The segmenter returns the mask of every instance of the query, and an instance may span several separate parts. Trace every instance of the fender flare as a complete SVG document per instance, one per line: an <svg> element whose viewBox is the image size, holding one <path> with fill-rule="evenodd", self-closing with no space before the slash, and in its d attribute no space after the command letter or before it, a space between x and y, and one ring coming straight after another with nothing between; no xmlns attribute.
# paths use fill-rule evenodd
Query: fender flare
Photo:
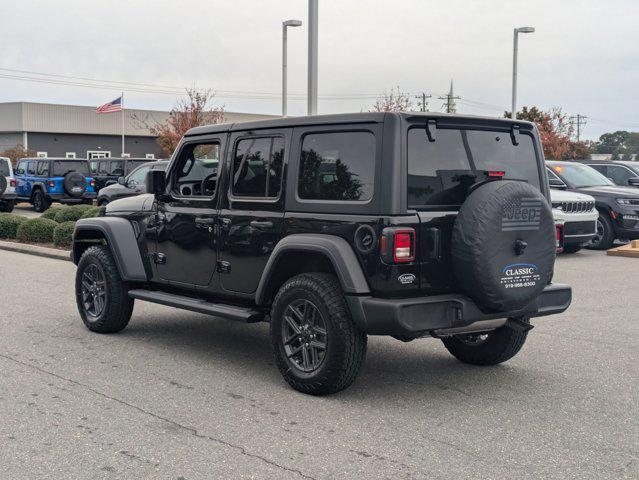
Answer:
<svg viewBox="0 0 639 480"><path fill-rule="evenodd" d="M133 225L129 220L119 217L99 217L78 220L74 228L72 258L76 266L80 259L77 253L77 243L83 239L78 239L80 232L98 232L105 237L115 260L119 273L124 281L148 281Z"/></svg>
<svg viewBox="0 0 639 480"><path fill-rule="evenodd" d="M345 294L370 294L370 290L361 266L350 244L342 238L334 235L318 234L292 234L283 238L275 247L267 263L257 288L255 300L257 305L263 304L269 282L275 272L276 267L279 261L287 252L296 251L304 251L323 254L331 262Z"/></svg>

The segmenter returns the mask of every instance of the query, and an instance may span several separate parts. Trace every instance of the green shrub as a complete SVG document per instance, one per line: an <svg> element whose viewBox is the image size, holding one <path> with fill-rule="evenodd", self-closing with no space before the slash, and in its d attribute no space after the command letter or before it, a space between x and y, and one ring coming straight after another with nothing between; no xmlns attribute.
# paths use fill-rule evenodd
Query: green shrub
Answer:
<svg viewBox="0 0 639 480"><path fill-rule="evenodd" d="M57 225L53 233L53 242L56 246L67 247L72 244L72 236L75 224L75 221L67 221L69 222L64 222Z"/></svg>
<svg viewBox="0 0 639 480"><path fill-rule="evenodd" d="M55 220L55 216L58 212L67 207L63 207L58 206L54 207L51 207L44 212L40 217L41 218L49 219L51 220Z"/></svg>
<svg viewBox="0 0 639 480"><path fill-rule="evenodd" d="M0 238L6 238L11 239L16 238L18 226L28 219L26 217L14 214L8 214L0 214Z"/></svg>
<svg viewBox="0 0 639 480"><path fill-rule="evenodd" d="M25 221L20 224L17 230L17 239L21 241L39 243L49 243L53 241L53 233L58 224L54 221L49 219L39 218L33 218Z"/></svg>
<svg viewBox="0 0 639 480"><path fill-rule="evenodd" d="M94 208L93 206L89 208L82 214L81 218L90 218L97 217L100 209L100 207L95 206Z"/></svg>
<svg viewBox="0 0 639 480"><path fill-rule="evenodd" d="M62 207L55 215L54 220L59 223L70 221L76 221L80 219L85 212L93 207L91 205L81 204L67 207Z"/></svg>

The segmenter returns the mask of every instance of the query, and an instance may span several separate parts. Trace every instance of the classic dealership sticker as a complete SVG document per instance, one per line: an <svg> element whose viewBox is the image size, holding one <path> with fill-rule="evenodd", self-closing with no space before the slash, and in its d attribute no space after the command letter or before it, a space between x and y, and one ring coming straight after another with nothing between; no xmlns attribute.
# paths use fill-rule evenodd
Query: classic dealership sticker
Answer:
<svg viewBox="0 0 639 480"><path fill-rule="evenodd" d="M416 276L410 273L406 273L399 276L398 279L399 282L404 285L414 283Z"/></svg>
<svg viewBox="0 0 639 480"><path fill-rule="evenodd" d="M541 278L541 276L538 272L538 268L536 265L527 263L521 263L506 265L502 270L502 275L499 282L507 289L517 288L534 287Z"/></svg>

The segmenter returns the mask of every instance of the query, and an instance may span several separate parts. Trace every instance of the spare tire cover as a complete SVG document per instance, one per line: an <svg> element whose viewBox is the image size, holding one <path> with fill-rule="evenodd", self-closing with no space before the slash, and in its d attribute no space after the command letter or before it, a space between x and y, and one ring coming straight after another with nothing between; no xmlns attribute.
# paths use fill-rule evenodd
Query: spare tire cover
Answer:
<svg viewBox="0 0 639 480"><path fill-rule="evenodd" d="M7 182L6 178L2 175L0 173L0 195L1 195L6 191L7 187Z"/></svg>
<svg viewBox="0 0 639 480"><path fill-rule="evenodd" d="M461 207L453 228L451 252L455 278L462 291L480 306L486 309L501 311L518 310L531 303L551 280L556 252L555 224L550 206L538 189L524 182L501 180L496 180L481 185L472 192Z"/></svg>
<svg viewBox="0 0 639 480"><path fill-rule="evenodd" d="M63 183L63 187L65 192L69 195L75 197L79 197L83 195L86 190L86 179L84 175L78 172L69 172L64 176Z"/></svg>

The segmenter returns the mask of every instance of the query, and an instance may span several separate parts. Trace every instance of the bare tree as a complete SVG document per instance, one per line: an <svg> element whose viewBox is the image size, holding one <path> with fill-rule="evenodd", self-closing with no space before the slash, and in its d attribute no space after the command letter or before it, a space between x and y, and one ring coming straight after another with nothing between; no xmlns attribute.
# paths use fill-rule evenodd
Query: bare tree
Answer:
<svg viewBox="0 0 639 480"><path fill-rule="evenodd" d="M398 86L388 92L385 92L379 96L374 104L369 111L378 112L384 112L397 111L401 112L414 110L414 105L409 94L405 92L402 92L399 86Z"/></svg>
<svg viewBox="0 0 639 480"><path fill-rule="evenodd" d="M165 156L170 157L186 131L194 127L220 123L224 122L224 106L213 106L214 92L209 90L186 89L186 96L179 99L169 114L169 118L162 122L149 124L149 118L134 118L143 128L147 128L151 133L157 137L157 142Z"/></svg>
<svg viewBox="0 0 639 480"><path fill-rule="evenodd" d="M2 152L0 152L0 156L9 158L13 166L15 166L18 160L22 158L32 157L36 157L36 151L24 148L23 144L19 144L15 147L9 148Z"/></svg>

